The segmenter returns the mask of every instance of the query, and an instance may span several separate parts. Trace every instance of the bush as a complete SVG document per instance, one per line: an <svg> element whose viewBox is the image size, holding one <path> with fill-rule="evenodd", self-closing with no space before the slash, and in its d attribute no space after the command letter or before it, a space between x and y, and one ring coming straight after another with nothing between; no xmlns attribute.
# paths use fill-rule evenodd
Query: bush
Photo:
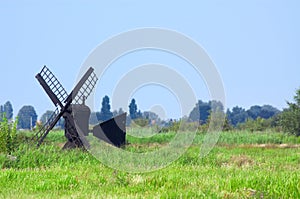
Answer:
<svg viewBox="0 0 300 199"><path fill-rule="evenodd" d="M166 126L160 129L159 131L160 133L171 132L186 131L190 132L195 131L199 131L200 126L201 127L198 122L189 122L183 119L177 121L173 121L169 122L168 126Z"/></svg>
<svg viewBox="0 0 300 199"><path fill-rule="evenodd" d="M294 98L295 103L289 102L288 103L289 108L285 109L280 115L280 125L281 125L283 130L297 136L300 136L300 89L298 89Z"/></svg>
<svg viewBox="0 0 300 199"><path fill-rule="evenodd" d="M287 109L282 112L280 116L280 123L282 127L283 131L288 132L294 135L299 136L300 136L300 108L296 109L296 108L294 109Z"/></svg>
<svg viewBox="0 0 300 199"><path fill-rule="evenodd" d="M132 119L132 123L131 126L134 127L145 127L149 124L149 120L148 119L138 118L133 120Z"/></svg>
<svg viewBox="0 0 300 199"><path fill-rule="evenodd" d="M2 121L0 124L0 153L9 154L10 154L16 149L17 145L17 125L18 121L17 120L11 123L7 120L6 116L4 116Z"/></svg>
<svg viewBox="0 0 300 199"><path fill-rule="evenodd" d="M250 118L247 119L246 122L238 125L238 128L242 130L250 130L251 132L256 131L264 131L271 128L272 126L272 118L266 119L258 117L254 120Z"/></svg>

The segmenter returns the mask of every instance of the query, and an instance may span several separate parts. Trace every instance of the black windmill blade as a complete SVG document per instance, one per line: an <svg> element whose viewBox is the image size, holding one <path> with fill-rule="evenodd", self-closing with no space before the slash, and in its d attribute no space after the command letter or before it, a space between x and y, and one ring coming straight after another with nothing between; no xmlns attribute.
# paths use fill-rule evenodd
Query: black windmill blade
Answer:
<svg viewBox="0 0 300 199"><path fill-rule="evenodd" d="M84 104L85 99L87 99L92 92L96 84L98 79L95 73L93 72L94 70L93 68L89 68L89 69L76 86L71 93L70 96L72 95L73 101L72 99L72 104ZM68 100L68 98L67 98L65 102L69 101Z"/></svg>
<svg viewBox="0 0 300 199"><path fill-rule="evenodd" d="M58 105L62 108L63 108L63 102L68 96L68 95L66 91L61 84L50 70L45 66L44 66L41 71L41 72L36 75L36 77L39 82L54 104L55 106L59 106Z"/></svg>
<svg viewBox="0 0 300 199"><path fill-rule="evenodd" d="M63 102L67 97L68 96L66 91L58 80L50 70L45 66L44 66L41 71L41 72L36 75L36 78L39 82L56 107L55 111L53 113L49 119L43 125L41 129L37 132L33 138L33 140L38 142L38 146L42 143L44 139L50 131L56 124L62 116L63 114L60 110L59 112L59 107L63 109Z"/></svg>
<svg viewBox="0 0 300 199"><path fill-rule="evenodd" d="M94 70L91 66L88 70L80 80L69 95L67 97L64 102L66 103L66 105L73 103L74 104L83 104L85 99L90 95L94 88L98 79L95 73L94 74Z"/></svg>
<svg viewBox="0 0 300 199"><path fill-rule="evenodd" d="M62 114L60 114L60 112L58 108L56 108L52 115L50 117L43 125L39 131L33 136L32 140L39 143L36 145L38 146L42 143L44 139L50 131L56 124L59 120L61 118Z"/></svg>

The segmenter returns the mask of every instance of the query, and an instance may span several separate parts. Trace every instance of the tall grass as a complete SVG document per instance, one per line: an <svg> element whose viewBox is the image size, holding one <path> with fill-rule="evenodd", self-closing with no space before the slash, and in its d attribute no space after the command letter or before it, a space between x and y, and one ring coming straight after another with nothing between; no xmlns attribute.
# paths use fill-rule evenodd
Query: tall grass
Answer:
<svg viewBox="0 0 300 199"><path fill-rule="evenodd" d="M166 168L155 172L135 174L114 170L104 166L84 152L78 151L73 152L67 151L57 156L58 150L46 145L43 149L33 154L39 158L43 157L44 163L31 162L32 166L28 167L28 162L18 166L2 170L0 174L0 197L27 198L84 198L88 197L97 198L119 197L124 198L151 198L155 197L170 198L240 198L299 198L300 194L299 185L299 150L291 148L287 149L237 148L230 149L222 147L217 147L206 157L202 159L198 158L199 147L193 145L186 154ZM44 150L49 150L46 154Z"/></svg>
<svg viewBox="0 0 300 199"><path fill-rule="evenodd" d="M252 147L251 144L270 143L277 144L281 143L298 144L300 138L270 132L258 133L242 132L222 132L217 146L204 158L199 158L200 147L204 134L197 134L194 143L185 154L165 168L154 172L144 173L128 173L108 168L87 152L80 150L61 150L59 145L64 142L63 132L51 133L47 136L48 141L39 148L22 144L18 150L11 154L17 159L12 159L4 154L0 155L0 198L300 198L300 183L299 179L300 167L300 157L299 148L264 148ZM129 146L133 150L139 151L139 147L147 149L154 143L164 144L175 136L175 132L158 134L152 137L140 139L128 136ZM239 146L244 144L249 144L249 146Z"/></svg>
<svg viewBox="0 0 300 199"><path fill-rule="evenodd" d="M225 132L221 133L218 143L225 144L284 144L282 143L291 144L300 144L300 137L298 137L288 134L269 131L262 132L258 131L259 132L241 131L232 131L230 132Z"/></svg>

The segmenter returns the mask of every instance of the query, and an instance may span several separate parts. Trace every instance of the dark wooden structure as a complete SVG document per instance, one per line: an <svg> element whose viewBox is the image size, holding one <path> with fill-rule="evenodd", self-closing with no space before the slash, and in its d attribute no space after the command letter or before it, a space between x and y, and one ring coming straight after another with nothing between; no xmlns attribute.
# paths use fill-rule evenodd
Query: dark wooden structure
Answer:
<svg viewBox="0 0 300 199"><path fill-rule="evenodd" d="M54 127L61 117L63 117L65 122L65 136L67 141L63 148L64 149L89 146L85 136L89 136L89 119L91 111L88 106L85 105L85 101L89 96L94 88L98 79L92 67L90 67L70 93L69 95L58 80L48 68L44 66L40 73L36 74L36 78L39 82L49 97L56 107L56 109L53 114L32 139L37 142L37 146L40 146L47 135ZM98 138L117 147L124 145L126 140L126 131L125 127L126 119L126 113L95 126L93 129L93 135Z"/></svg>

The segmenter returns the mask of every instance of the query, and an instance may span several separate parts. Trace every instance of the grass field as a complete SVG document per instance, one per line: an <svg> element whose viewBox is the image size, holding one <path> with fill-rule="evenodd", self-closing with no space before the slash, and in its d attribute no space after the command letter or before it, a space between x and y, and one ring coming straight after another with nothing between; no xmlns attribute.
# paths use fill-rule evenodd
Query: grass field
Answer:
<svg viewBox="0 0 300 199"><path fill-rule="evenodd" d="M103 165L89 153L78 150L61 151L60 147L64 141L63 132L56 132L50 133L44 145L37 149L22 143L19 150L10 156L0 155L0 198L300 198L300 137L289 136L285 134L270 132L253 132L241 131L239 132L225 132L221 134L219 141L212 151L204 158L199 158L200 148L204 134L197 134L192 145L185 154L165 168L156 171L145 173L128 173L112 169ZM129 143L125 150L142 152L163 146L173 138L176 133L162 133L149 138L138 139L128 135Z"/></svg>

